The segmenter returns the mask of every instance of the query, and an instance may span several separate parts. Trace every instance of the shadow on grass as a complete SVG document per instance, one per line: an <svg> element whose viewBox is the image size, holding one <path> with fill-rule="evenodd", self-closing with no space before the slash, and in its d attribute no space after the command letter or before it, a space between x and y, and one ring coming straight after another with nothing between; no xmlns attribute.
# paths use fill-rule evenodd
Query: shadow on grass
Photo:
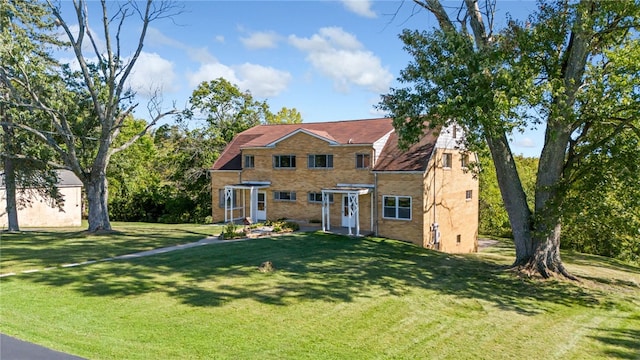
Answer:
<svg viewBox="0 0 640 360"><path fill-rule="evenodd" d="M592 336L592 338L610 346L604 351L604 353L608 358L629 359L638 359L640 354L640 330L634 329L597 329L598 332L606 334L606 336Z"/></svg>
<svg viewBox="0 0 640 360"><path fill-rule="evenodd" d="M263 303L281 306L307 301L349 302L362 297L400 296L424 289L461 298L487 301L502 309L528 315L544 312L555 306L597 306L599 302L597 297L574 284L555 281L534 281L520 278L505 270L503 266L476 256L449 255L419 248L412 245L392 240L352 238L321 233L291 235L200 247L143 258L100 263L82 267L25 275L20 278L49 285L70 287L84 295L121 297L141 295L151 292L163 292L183 303L199 307L219 306L235 300L250 299ZM260 273L257 266L267 260L272 261L277 270L271 273ZM469 311L483 311L481 307Z"/></svg>
<svg viewBox="0 0 640 360"><path fill-rule="evenodd" d="M18 270L40 269L60 266L64 264L75 263L96 260L167 246L182 244L197 241L212 234L207 233L166 227L156 226L148 229L142 227L120 231L116 230L102 233L91 233L86 231L68 230L33 230L16 233L2 234L0 246L2 254L2 269L0 273Z"/></svg>

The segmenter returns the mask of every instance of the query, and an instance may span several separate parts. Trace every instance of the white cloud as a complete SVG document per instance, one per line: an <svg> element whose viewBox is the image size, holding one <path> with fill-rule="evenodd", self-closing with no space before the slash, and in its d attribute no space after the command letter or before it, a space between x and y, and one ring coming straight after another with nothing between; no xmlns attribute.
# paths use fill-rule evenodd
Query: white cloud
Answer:
<svg viewBox="0 0 640 360"><path fill-rule="evenodd" d="M189 46L182 42L169 37L165 35L159 30L156 28L148 27L146 40L151 44L176 48L183 51L194 61L201 63L208 63L217 61L215 57L211 54L209 52L208 48L204 47L197 48ZM223 37L221 41L225 41Z"/></svg>
<svg viewBox="0 0 640 360"><path fill-rule="evenodd" d="M534 140L528 137L524 137L515 141L515 145L519 147L532 148L536 147L536 144Z"/></svg>
<svg viewBox="0 0 640 360"><path fill-rule="evenodd" d="M236 66L229 66L218 63L203 64L198 71L187 75L190 87L194 88L203 81L210 81L221 77L236 85L242 90L249 90L255 96L259 98L271 97L276 96L286 89L291 79L291 74L285 71L278 70L274 68L260 65L247 63Z"/></svg>
<svg viewBox="0 0 640 360"><path fill-rule="evenodd" d="M221 77L236 85L240 82L236 76L235 71L231 68L225 65L218 63L208 63L201 66L197 72L193 73L188 73L187 76L189 83L190 87L193 88L197 87L201 82L213 80Z"/></svg>
<svg viewBox="0 0 640 360"><path fill-rule="evenodd" d="M225 37L222 35L217 35L214 37L214 41L220 43L224 43L225 41Z"/></svg>
<svg viewBox="0 0 640 360"><path fill-rule="evenodd" d="M257 32L251 33L248 37L244 37L240 39L246 48L254 50L255 49L275 48L281 37L274 32L270 31L266 31L264 32Z"/></svg>
<svg viewBox="0 0 640 360"><path fill-rule="evenodd" d="M340 28L334 27L320 29L318 33L309 38L300 38L294 35L289 35L289 41L291 45L307 53L306 59L319 71L332 79L337 89L342 92L348 92L350 85L356 85L373 92L382 92L387 90L393 78L392 74L386 69L382 67L380 59L370 51L365 50L356 37Z"/></svg>
<svg viewBox="0 0 640 360"><path fill-rule="evenodd" d="M239 85L242 88L250 90L252 94L258 97L272 97L277 95L286 89L291 79L291 74L285 71L278 70L273 68L260 65L246 63L237 67L237 72L240 78L243 79Z"/></svg>
<svg viewBox="0 0 640 360"><path fill-rule="evenodd" d="M161 93L176 90L176 76L173 63L163 58L159 55L155 53L150 53L142 52L139 57L128 79L129 84L133 90L143 97L150 97L157 91Z"/></svg>
<svg viewBox="0 0 640 360"><path fill-rule="evenodd" d="M371 9L372 2L369 0L342 0L342 2L347 9L352 12L361 16L369 18L373 18L377 17L376 13Z"/></svg>

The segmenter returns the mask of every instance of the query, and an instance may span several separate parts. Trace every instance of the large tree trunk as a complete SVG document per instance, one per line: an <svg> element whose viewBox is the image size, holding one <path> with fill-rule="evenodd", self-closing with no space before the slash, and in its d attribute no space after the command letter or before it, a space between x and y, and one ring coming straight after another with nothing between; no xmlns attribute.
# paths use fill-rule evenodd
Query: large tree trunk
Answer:
<svg viewBox="0 0 640 360"><path fill-rule="evenodd" d="M508 214L513 235L516 253L516 258L512 266L520 266L526 264L532 256L534 248L532 244L531 222L531 211L527 203L526 195L523 189L517 170L515 162L510 149L506 136L504 132L494 137L487 136L487 141L496 169L498 183L507 214Z"/></svg>
<svg viewBox="0 0 640 360"><path fill-rule="evenodd" d="M8 156L5 156L3 160L5 189L6 193L6 209L8 224L7 231L19 231L19 226L17 212L17 208L16 185L14 160ZM13 136L13 130L10 126L3 125L2 127L4 132L3 136L4 146L7 153L13 154L12 138Z"/></svg>
<svg viewBox="0 0 640 360"><path fill-rule="evenodd" d="M86 189L88 205L88 231L92 232L104 230L110 231L111 229L108 210L108 187L106 174L102 173L96 176L91 176L90 180L84 183Z"/></svg>
<svg viewBox="0 0 640 360"><path fill-rule="evenodd" d="M535 249L535 253L526 266L529 271L536 271L545 278L550 278L555 272L571 279L576 279L565 269L560 256L560 248L561 226L559 208L558 188L562 181L566 150L570 139L571 128L563 118L557 118L549 121L545 135L545 145L542 150L537 174L536 185L535 214L536 212L535 229L533 245Z"/></svg>

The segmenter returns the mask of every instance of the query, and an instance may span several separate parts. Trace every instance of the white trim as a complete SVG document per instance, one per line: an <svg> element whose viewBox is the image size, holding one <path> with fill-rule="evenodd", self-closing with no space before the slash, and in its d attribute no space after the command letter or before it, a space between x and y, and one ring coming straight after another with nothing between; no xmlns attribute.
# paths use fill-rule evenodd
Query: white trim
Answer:
<svg viewBox="0 0 640 360"><path fill-rule="evenodd" d="M271 181L254 181L246 180L241 182L243 183L241 184L247 184L264 185L271 185Z"/></svg>
<svg viewBox="0 0 640 360"><path fill-rule="evenodd" d="M427 172L428 170L428 169L424 171L414 171L416 170L410 171L392 171L376 170L372 170L373 173L384 174L423 174Z"/></svg>
<svg viewBox="0 0 640 360"><path fill-rule="evenodd" d="M360 187L369 188L373 188L376 186L373 184L354 184L338 183L337 186L340 187Z"/></svg>
<svg viewBox="0 0 640 360"><path fill-rule="evenodd" d="M276 144L293 136L299 133L303 133L314 137L327 142L331 145L339 145L339 143L334 140L329 139L321 136L305 129L300 128L278 139L273 142L266 145L264 146L267 147L275 147Z"/></svg>
<svg viewBox="0 0 640 360"><path fill-rule="evenodd" d="M412 221L413 203L412 196L400 195L382 195L382 218L384 219L391 220ZM409 198L410 202L409 213L409 218L402 218L398 217L399 202L398 199L401 198ZM394 217L386 217L385 214L385 198L387 198L388 197L392 197L396 199L396 203L395 207L396 211L396 216Z"/></svg>

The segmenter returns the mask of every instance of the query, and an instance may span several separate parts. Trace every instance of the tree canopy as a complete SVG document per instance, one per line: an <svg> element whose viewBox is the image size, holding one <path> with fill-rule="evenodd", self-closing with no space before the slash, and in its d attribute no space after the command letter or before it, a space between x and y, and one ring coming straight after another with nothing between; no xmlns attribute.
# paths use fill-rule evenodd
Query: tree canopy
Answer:
<svg viewBox="0 0 640 360"><path fill-rule="evenodd" d="M637 2L557 1L540 1L536 12L525 20L510 19L504 29L493 29L492 0L485 9L475 0L465 0L456 22L438 0L414 1L436 16L440 28L428 31L406 30L400 36L413 59L398 79L403 86L391 89L379 106L390 113L404 144L412 143L422 134L425 116L434 124L455 121L467 129L469 146L487 145L495 166L499 188L510 222L516 250L515 266L547 277L557 273L573 278L563 266L559 253L563 211L567 206L567 190L589 156L607 151L613 139L620 139L623 133L632 138L638 138L637 116L640 98L638 69L626 59L638 59L638 27L640 23L640 6ZM530 207L508 140L513 132L536 126L545 128L545 138L538 165L533 206Z"/></svg>
<svg viewBox="0 0 640 360"><path fill-rule="evenodd" d="M161 119L177 111L163 111L155 98L151 102L151 119L143 129L118 145L113 146L125 126L125 120L138 105L134 93L129 89L127 81L141 53L149 24L158 19L170 16L180 10L174 3L162 1L131 2L120 4L112 17L108 12L106 0L101 1L101 33L92 33L86 1L80 0L73 3L73 14L63 14L60 6L48 1L33 2L31 7L22 7L23 11L48 13L52 24L64 34L65 42L55 44L59 49L71 51L74 55L78 70L74 70L67 64L62 64L52 61L37 67L32 67L32 63L44 57L37 52L50 53L51 43L48 38L19 36L20 45L39 50L29 53L17 52L11 47L3 50L3 64L0 79L6 92L1 101L8 106L41 113L47 122L36 122L33 116L15 119L10 123L2 122L18 131L27 132L54 152L58 161L55 166L73 171L83 183L87 194L89 231L111 230L108 208L108 188L106 171L112 155L127 148L142 136ZM124 36L122 24L136 17L140 21L140 32L136 35L127 33L138 40L131 53L125 53L120 40ZM7 15L12 25L11 30L20 33L32 26L31 22L16 21L21 17L8 10ZM103 40L104 46L98 45Z"/></svg>

